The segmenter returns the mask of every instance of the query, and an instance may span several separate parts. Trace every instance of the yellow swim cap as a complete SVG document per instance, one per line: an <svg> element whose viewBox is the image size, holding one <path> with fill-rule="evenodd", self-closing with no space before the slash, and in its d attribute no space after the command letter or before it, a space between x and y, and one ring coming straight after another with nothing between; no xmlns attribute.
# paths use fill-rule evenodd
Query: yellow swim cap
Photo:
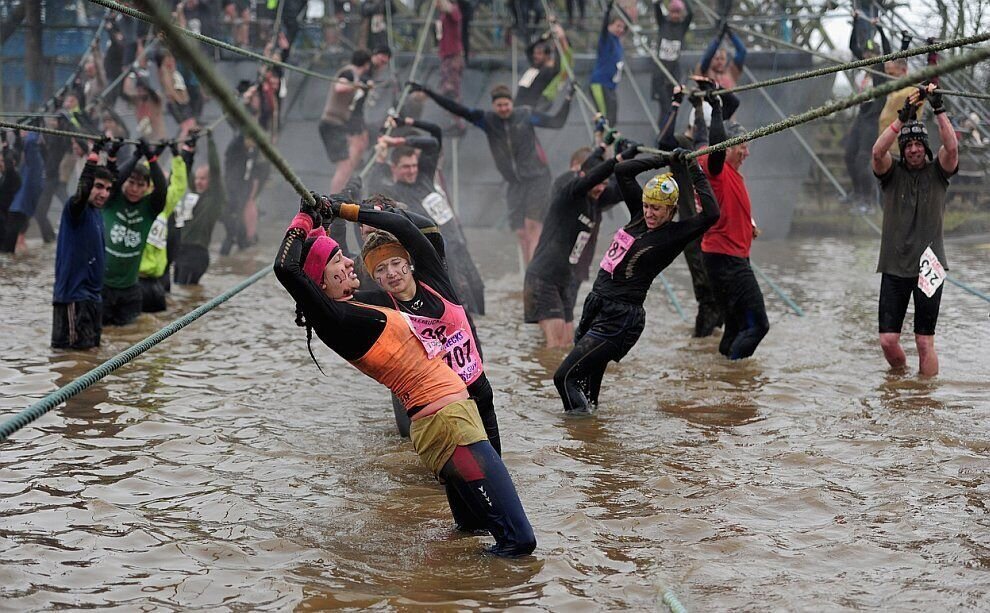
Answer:
<svg viewBox="0 0 990 613"><path fill-rule="evenodd" d="M644 187L642 199L645 204L658 205L670 207L676 206L679 194L679 188L671 173L667 172L655 176L648 181Z"/></svg>

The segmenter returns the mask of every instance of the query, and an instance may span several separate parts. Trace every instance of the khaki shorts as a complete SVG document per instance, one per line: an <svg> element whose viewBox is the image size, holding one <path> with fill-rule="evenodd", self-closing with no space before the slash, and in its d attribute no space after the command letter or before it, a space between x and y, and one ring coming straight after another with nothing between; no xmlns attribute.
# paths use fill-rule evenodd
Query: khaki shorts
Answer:
<svg viewBox="0 0 990 613"><path fill-rule="evenodd" d="M451 403L432 415L411 422L410 435L414 448L426 466L437 476L445 464L453 454L456 447L469 445L488 439L474 400L466 399Z"/></svg>

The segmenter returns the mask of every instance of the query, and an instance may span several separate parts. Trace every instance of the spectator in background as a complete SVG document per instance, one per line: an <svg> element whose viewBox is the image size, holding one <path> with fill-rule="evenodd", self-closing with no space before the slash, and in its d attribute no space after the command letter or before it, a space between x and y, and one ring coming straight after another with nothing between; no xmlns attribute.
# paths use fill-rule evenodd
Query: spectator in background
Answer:
<svg viewBox="0 0 990 613"><path fill-rule="evenodd" d="M351 120L360 103L362 107L366 88L362 86L361 80L371 68L371 56L365 49L358 49L353 52L350 63L341 68L336 74L337 80L330 83L328 94L319 126L319 132L329 159L336 164L330 187L331 194L342 191L367 146L367 132L362 120L359 128Z"/></svg>
<svg viewBox="0 0 990 613"><path fill-rule="evenodd" d="M387 118L389 109L396 104L399 93L399 84L391 65L392 52L389 47L385 45L374 48L371 53L371 67L368 74L368 78L373 87L367 92L364 107L365 121L369 132L376 132L383 124Z"/></svg>
<svg viewBox="0 0 990 613"><path fill-rule="evenodd" d="M41 135L35 131L22 136L24 144L23 157L19 172L21 184L12 201L8 214L4 236L0 240L0 251L11 253L22 253L26 250L25 235L30 219L34 214L43 189L44 175L44 163L41 152Z"/></svg>
<svg viewBox="0 0 990 613"><path fill-rule="evenodd" d="M362 19L357 43L360 48L373 49L388 45L386 3L392 0L366 0L361 3L360 13Z"/></svg>
<svg viewBox="0 0 990 613"><path fill-rule="evenodd" d="M564 53L563 61L570 63L573 53L564 30L552 15L550 21L550 30L544 33L527 47L526 53L531 67L525 71L518 82L513 106L529 106L538 111L546 111L551 107L559 88L567 77L557 53L554 38L558 41Z"/></svg>
<svg viewBox="0 0 990 613"><path fill-rule="evenodd" d="M461 102L461 87L465 64L462 34L462 15L456 0L437 0L437 8L440 13L440 19L437 23L438 54L440 58L440 82L438 91L441 95L457 102ZM454 123L455 132L462 133L465 128L463 120L458 117Z"/></svg>
<svg viewBox="0 0 990 613"><path fill-rule="evenodd" d="M208 132L208 165L201 165L195 169L191 190L185 196L176 212L176 224L182 230L182 240L175 262L175 282L181 285L198 283L210 264L209 249L213 230L223 211L226 200L218 150L212 134Z"/></svg>
<svg viewBox="0 0 990 613"><path fill-rule="evenodd" d="M667 15L664 15L661 0L653 0L654 13L658 29L658 40L656 50L657 58L678 84L682 76L682 70L679 62L684 40L693 18L693 13L686 0L670 0ZM661 118L670 111L671 99L675 85L659 67L654 64L651 82L652 98L658 102Z"/></svg>
<svg viewBox="0 0 990 613"><path fill-rule="evenodd" d="M723 18L720 28L705 51L696 72L712 80L721 88L729 89L735 87L744 67L747 51L743 42L729 27L728 22ZM729 60L727 51L721 44L727 35L735 50L733 59Z"/></svg>
<svg viewBox="0 0 990 613"><path fill-rule="evenodd" d="M123 82L122 97L132 106L137 124L136 128L139 135L147 139L159 140L164 139L166 134L162 98L149 82L147 71L142 68L137 71L131 71Z"/></svg>
<svg viewBox="0 0 990 613"><path fill-rule="evenodd" d="M591 74L590 89L597 111L606 117L609 124L614 126L617 122L618 101L616 91L617 85L621 78L624 53L622 38L626 30L625 22L619 14L612 15L614 0L609 0L604 15L598 41L596 60Z"/></svg>
<svg viewBox="0 0 990 613"><path fill-rule="evenodd" d="M185 135L196 126L196 118L190 102L191 98L184 78L178 69L175 58L171 52L165 49L161 49L155 58L158 69L158 76L166 101L166 107L173 118L180 126L180 135Z"/></svg>
<svg viewBox="0 0 990 613"><path fill-rule="evenodd" d="M0 242L5 237L7 227L9 211L14 198L21 187L21 179L18 170L14 152L8 143L7 132L2 131L2 156L0 156Z"/></svg>
<svg viewBox="0 0 990 613"><path fill-rule="evenodd" d="M247 47L249 44L249 26L251 21L250 0L223 0L223 23L231 25L232 38L235 44L241 47Z"/></svg>

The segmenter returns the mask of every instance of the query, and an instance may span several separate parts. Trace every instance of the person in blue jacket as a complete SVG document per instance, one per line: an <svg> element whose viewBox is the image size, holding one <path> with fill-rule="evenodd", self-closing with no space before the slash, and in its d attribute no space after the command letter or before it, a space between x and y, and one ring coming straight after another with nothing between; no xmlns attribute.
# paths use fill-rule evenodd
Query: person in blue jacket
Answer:
<svg viewBox="0 0 990 613"><path fill-rule="evenodd" d="M23 161L20 168L21 185L12 202L8 214L4 235L0 241L0 251L11 253L23 252L25 248L24 237L30 220L39 202L44 182L44 163L40 148L40 134L30 131L24 138Z"/></svg>
<svg viewBox="0 0 990 613"><path fill-rule="evenodd" d="M604 15L598 42L596 60L590 78L590 90L597 110L605 116L610 125L617 125L617 117L618 103L616 89L621 77L624 53L622 38L626 30L625 22L620 14L612 15L613 0L609 0Z"/></svg>

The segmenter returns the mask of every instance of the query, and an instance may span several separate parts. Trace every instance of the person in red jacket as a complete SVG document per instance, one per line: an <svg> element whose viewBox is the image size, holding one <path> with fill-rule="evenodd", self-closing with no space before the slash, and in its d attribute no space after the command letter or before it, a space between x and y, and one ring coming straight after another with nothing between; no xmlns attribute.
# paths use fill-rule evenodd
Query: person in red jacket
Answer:
<svg viewBox="0 0 990 613"><path fill-rule="evenodd" d="M717 223L705 233L701 243L703 261L724 318L724 329L718 352L732 360L751 357L769 330L764 298L749 261L751 242L760 233L752 216L750 198L740 168L749 154L748 143L742 143L703 157L701 163L710 181L722 213ZM730 123L727 130L722 118L721 100L716 95L713 99L710 133L710 143L715 145L729 138L744 134L745 130L738 123Z"/></svg>

